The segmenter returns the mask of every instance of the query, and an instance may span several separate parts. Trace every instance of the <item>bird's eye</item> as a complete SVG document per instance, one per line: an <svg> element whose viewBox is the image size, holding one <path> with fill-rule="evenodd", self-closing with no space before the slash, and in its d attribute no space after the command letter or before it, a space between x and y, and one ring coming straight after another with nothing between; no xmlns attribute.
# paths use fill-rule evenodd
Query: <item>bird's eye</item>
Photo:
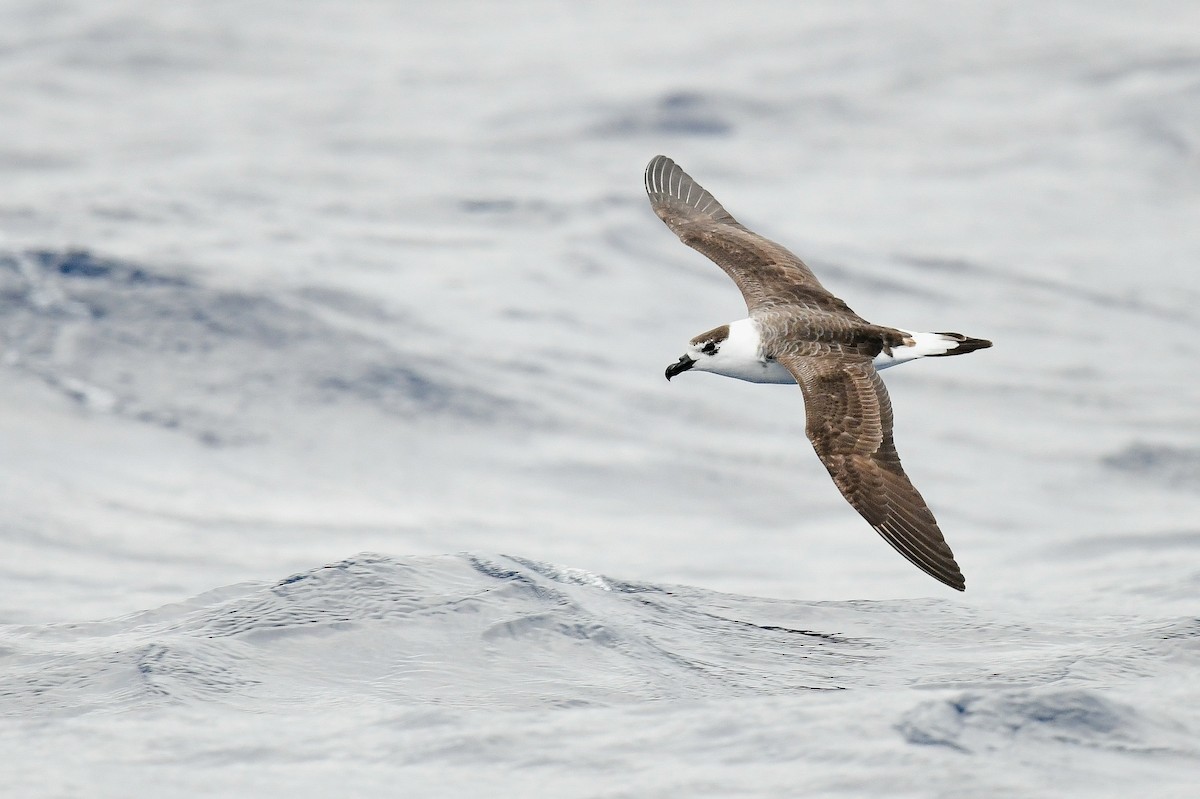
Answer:
<svg viewBox="0 0 1200 799"><path fill-rule="evenodd" d="M707 342L702 349L702 352L706 354L715 354L717 348L715 342Z"/></svg>

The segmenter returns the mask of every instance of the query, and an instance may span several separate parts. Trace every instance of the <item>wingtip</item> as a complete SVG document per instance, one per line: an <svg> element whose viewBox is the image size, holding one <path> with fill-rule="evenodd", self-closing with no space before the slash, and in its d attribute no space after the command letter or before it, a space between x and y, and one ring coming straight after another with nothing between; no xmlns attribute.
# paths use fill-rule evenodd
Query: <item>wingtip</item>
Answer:
<svg viewBox="0 0 1200 799"><path fill-rule="evenodd" d="M662 163L673 164L673 160L667 156L661 154L657 154L647 163L646 172L652 171L658 164Z"/></svg>
<svg viewBox="0 0 1200 799"><path fill-rule="evenodd" d="M931 564L923 564L909 558L911 562L924 572L939 582L959 592L965 592L966 588L965 577L958 568L957 563L952 559L946 564L938 564L944 568L936 568Z"/></svg>
<svg viewBox="0 0 1200 799"><path fill-rule="evenodd" d="M929 564L932 568L917 564L919 568L945 585L959 592L965 592L966 588L965 578L952 555L947 560L937 564Z"/></svg>
<svg viewBox="0 0 1200 799"><path fill-rule="evenodd" d="M937 574L927 571L933 577L954 590L961 592L965 592L966 586L965 578L953 556L951 556L948 563L944 564L944 569Z"/></svg>
<svg viewBox="0 0 1200 799"><path fill-rule="evenodd" d="M662 154L654 156L648 163L644 173L644 181L647 194L653 199L669 195L670 191L668 176L672 170L677 168L677 164L670 158Z"/></svg>
<svg viewBox="0 0 1200 799"><path fill-rule="evenodd" d="M894 516L879 524L872 525L878 534L898 553L923 572L943 584L960 592L965 591L965 577L934 521L931 529L923 530L914 527L901 515Z"/></svg>
<svg viewBox="0 0 1200 799"><path fill-rule="evenodd" d="M651 159L646 168L644 178L646 192L656 213L666 221L668 216L683 218L701 219L712 223L739 226L737 222L706 189L698 183L671 158L660 154Z"/></svg>

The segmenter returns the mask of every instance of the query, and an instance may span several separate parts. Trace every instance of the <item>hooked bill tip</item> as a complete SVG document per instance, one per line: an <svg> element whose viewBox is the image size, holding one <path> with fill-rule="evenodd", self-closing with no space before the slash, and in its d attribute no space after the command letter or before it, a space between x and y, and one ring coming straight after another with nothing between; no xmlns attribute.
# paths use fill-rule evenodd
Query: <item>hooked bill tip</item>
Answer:
<svg viewBox="0 0 1200 799"><path fill-rule="evenodd" d="M668 366L665 371L666 380L670 381L675 376L691 368L695 364L695 360L685 354L679 358L677 362Z"/></svg>

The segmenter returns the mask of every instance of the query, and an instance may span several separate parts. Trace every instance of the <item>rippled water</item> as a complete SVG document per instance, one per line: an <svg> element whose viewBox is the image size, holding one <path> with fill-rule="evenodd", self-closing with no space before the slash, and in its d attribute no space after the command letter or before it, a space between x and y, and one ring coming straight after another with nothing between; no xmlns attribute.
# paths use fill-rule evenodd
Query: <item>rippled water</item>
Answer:
<svg viewBox="0 0 1200 799"><path fill-rule="evenodd" d="M532 769L546 778L578 761L583 773L624 781L613 761L655 772L657 756L637 749L668 745L667 759L724 762L725 772L707 763L710 792L744 778L747 766L814 770L814 784L828 790L846 778L841 769L883 749L941 768L972 757L1017 759L1014 787L1049 767L1095 788L1096 776L1125 777L1146 769L1182 776L1195 761L1194 710L1178 704L1194 694L1191 678L1200 627L1195 619L1149 622L1140 617L1100 618L1077 612L1049 621L988 614L941 600L814 602L757 599L680 586L626 583L583 571L504 556L463 555L405 559L363 555L268 584L232 586L174 605L103 622L8 627L5 677L0 683L6 713L34 725L33 741L67 743L76 735L112 735L125 758L142 724L158 728L168 737L149 746L161 756L184 757L191 768L250 761L289 787L297 781L290 764L316 755L350 774L395 757L394 767L445 768L465 780ZM198 713L221 727L231 719L239 732L223 746L214 732L189 730ZM962 777L938 773L922 781L931 792L954 791ZM280 729L260 739L243 728L254 716ZM823 764L832 748L844 752L849 764ZM672 784L700 788L693 775L678 773ZM358 744L334 743L351 725ZM7 747L28 751L32 741L9 739ZM976 783L1002 788L994 773ZM34 774L37 762L21 764L17 773Z"/></svg>
<svg viewBox="0 0 1200 799"><path fill-rule="evenodd" d="M1189 364L1200 296L1200 56L1190 4L1101 9L1092 4L769 4L754 12L726 4L445 4L29 3L0 7L0 486L3 791L16 796L234 795L893 796L1191 796L1200 778L1197 594L1200 590L1200 387ZM659 151L677 159L745 223L797 250L859 314L882 323L992 338L992 350L887 371L900 454L940 520L968 580L965 596L943 588L896 556L839 497L806 441L799 391L689 375L668 385L661 375L692 335L743 314L729 280L661 227L642 196L641 169Z"/></svg>

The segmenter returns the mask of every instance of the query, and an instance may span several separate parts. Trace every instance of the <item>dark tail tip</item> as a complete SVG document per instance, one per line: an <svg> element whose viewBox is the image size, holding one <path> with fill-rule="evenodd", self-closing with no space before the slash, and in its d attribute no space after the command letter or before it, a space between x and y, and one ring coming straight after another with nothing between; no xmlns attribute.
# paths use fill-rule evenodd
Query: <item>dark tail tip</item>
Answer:
<svg viewBox="0 0 1200 799"><path fill-rule="evenodd" d="M939 355L932 355L927 357L944 357L961 355L978 350L992 347L993 343L988 340L968 337L961 334L948 332L940 332L936 334L952 338L958 342L955 348Z"/></svg>

